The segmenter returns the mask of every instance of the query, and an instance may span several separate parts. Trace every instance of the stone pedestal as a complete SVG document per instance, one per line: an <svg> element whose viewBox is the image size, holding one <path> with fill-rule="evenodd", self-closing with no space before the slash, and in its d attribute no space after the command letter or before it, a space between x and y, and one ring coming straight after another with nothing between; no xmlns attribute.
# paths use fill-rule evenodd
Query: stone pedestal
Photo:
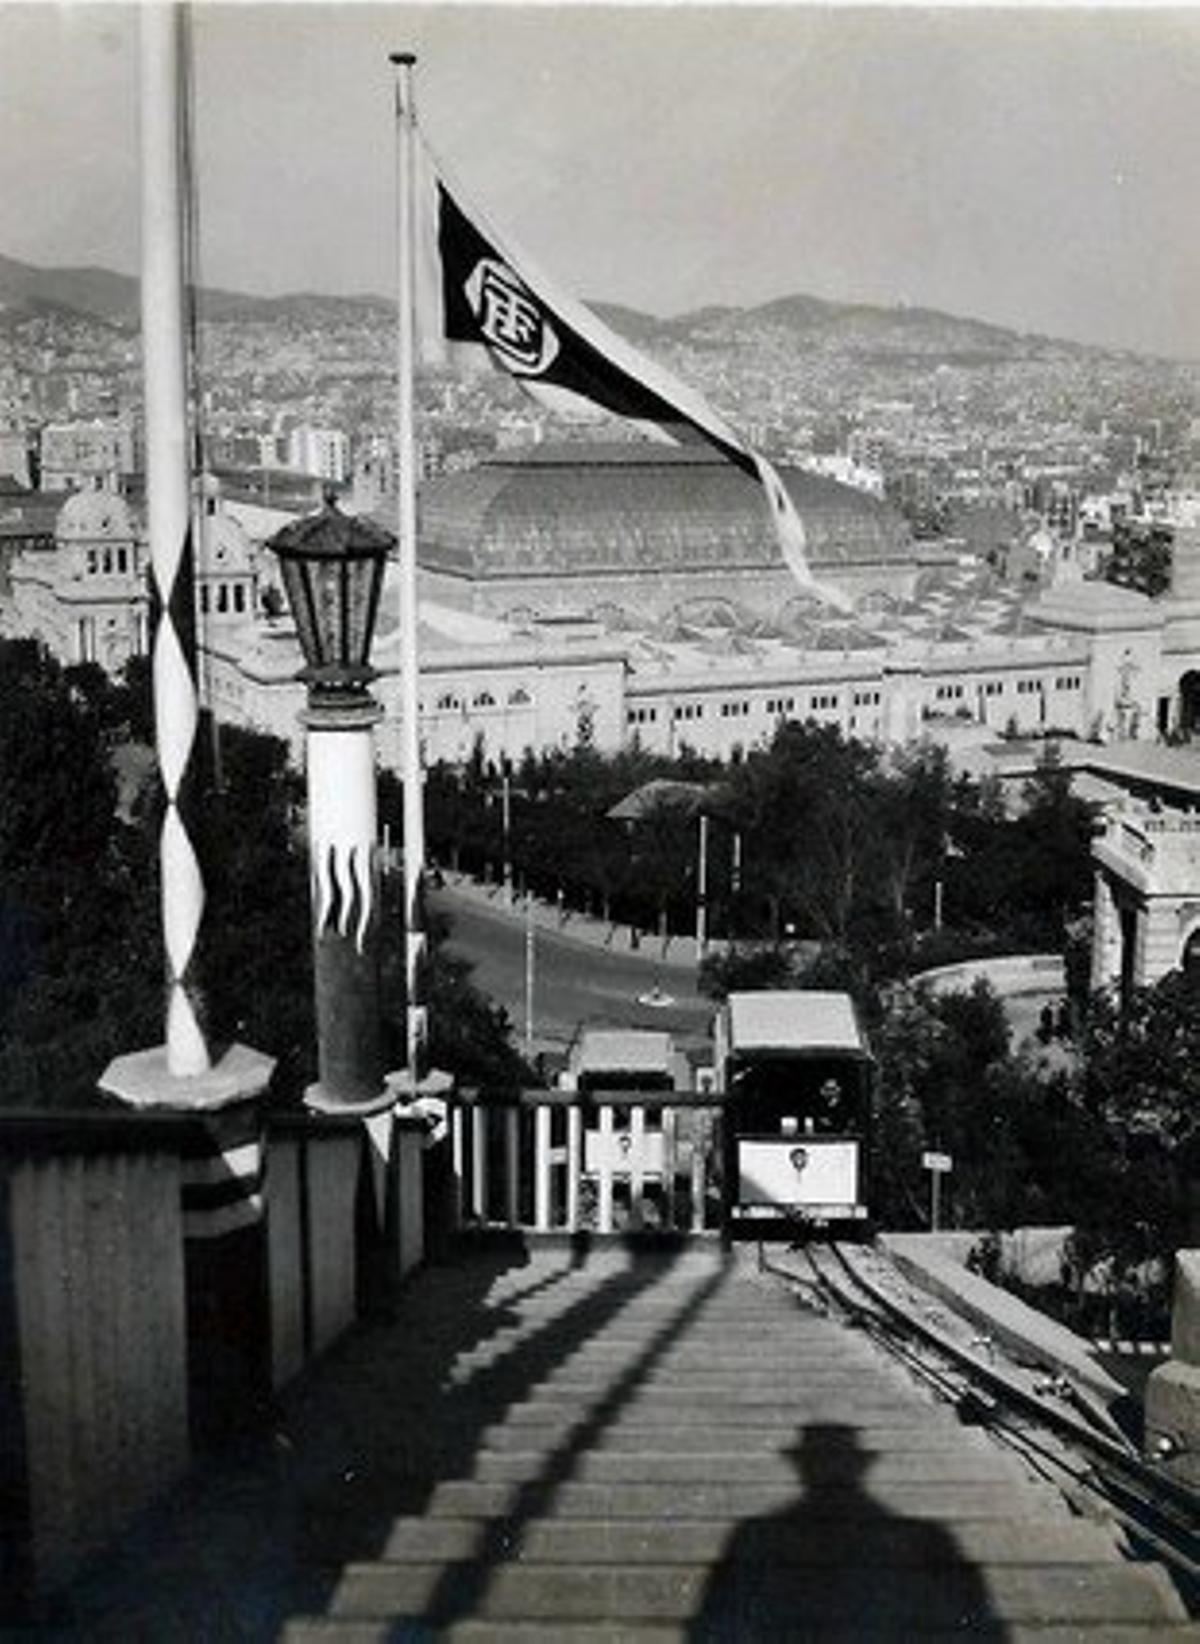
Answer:
<svg viewBox="0 0 1200 1644"><path fill-rule="evenodd" d="M1146 1448L1151 1455L1163 1454L1173 1476L1193 1486L1200 1486L1200 1249L1178 1252L1172 1319L1172 1357L1150 1375L1146 1391Z"/></svg>
<svg viewBox="0 0 1200 1644"><path fill-rule="evenodd" d="M260 1424L269 1405L271 1341L263 1209L265 1158L261 1101L274 1071L275 1058L235 1043L205 1072L183 1076L171 1073L165 1045L117 1057L98 1079L99 1087L135 1110L169 1112L192 1122L180 1129L176 1144L183 1269L189 1424L193 1446L203 1447Z"/></svg>
<svg viewBox="0 0 1200 1644"><path fill-rule="evenodd" d="M99 1088L135 1109L160 1109L181 1113L208 1113L258 1097L266 1090L275 1066L275 1059L236 1042L205 1072L183 1077L171 1073L165 1044L114 1058L98 1080Z"/></svg>

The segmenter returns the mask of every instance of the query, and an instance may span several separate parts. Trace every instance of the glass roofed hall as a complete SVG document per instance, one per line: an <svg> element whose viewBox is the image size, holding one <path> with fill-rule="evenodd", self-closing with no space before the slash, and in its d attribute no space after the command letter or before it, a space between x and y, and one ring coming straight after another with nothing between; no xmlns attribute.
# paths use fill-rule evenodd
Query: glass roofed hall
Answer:
<svg viewBox="0 0 1200 1644"><path fill-rule="evenodd" d="M423 485L420 498L420 555L423 566L484 579L517 573L604 574L690 568L777 568L781 557L761 486L718 454L646 443L549 445L499 454L473 471L436 478ZM890 506L828 478L785 467L779 470L803 521L813 568L912 559L912 546L905 522Z"/></svg>

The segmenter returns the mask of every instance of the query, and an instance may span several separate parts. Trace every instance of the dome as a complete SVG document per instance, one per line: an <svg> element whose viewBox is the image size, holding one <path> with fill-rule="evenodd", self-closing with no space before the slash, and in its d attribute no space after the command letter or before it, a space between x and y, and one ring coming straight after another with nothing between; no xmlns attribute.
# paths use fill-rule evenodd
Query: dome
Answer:
<svg viewBox="0 0 1200 1644"><path fill-rule="evenodd" d="M424 569L480 579L518 575L606 575L655 571L772 571L782 560L761 484L714 452L648 443L550 445L499 454L472 471L436 477L423 485L419 498L419 558ZM797 469L778 470L804 524L814 572L911 559L911 539L905 522L890 506L838 482Z"/></svg>
<svg viewBox="0 0 1200 1644"><path fill-rule="evenodd" d="M57 516L55 534L58 542L107 541L131 541L137 534L131 512L124 499L113 493L97 490L78 492L68 498Z"/></svg>

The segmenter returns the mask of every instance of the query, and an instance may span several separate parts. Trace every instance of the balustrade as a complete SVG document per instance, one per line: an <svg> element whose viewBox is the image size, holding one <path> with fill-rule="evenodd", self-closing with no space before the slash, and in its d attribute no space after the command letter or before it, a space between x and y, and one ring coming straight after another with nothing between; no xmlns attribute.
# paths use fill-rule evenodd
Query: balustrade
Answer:
<svg viewBox="0 0 1200 1644"><path fill-rule="evenodd" d="M719 1108L708 1095L669 1091L577 1092L532 1090L509 1093L459 1092L450 1111L451 1156L460 1226L555 1232L655 1230L702 1233L719 1225Z"/></svg>

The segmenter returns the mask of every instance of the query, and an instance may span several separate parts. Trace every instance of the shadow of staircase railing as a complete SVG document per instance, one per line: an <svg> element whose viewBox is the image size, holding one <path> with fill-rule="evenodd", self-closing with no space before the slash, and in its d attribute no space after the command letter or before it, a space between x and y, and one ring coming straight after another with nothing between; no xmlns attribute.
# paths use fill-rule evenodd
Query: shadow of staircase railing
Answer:
<svg viewBox="0 0 1200 1644"><path fill-rule="evenodd" d="M478 1549L470 1559L447 1564L425 1612L430 1621L444 1626L475 1614L495 1569L510 1558L524 1528L550 1510L558 1486L572 1478L578 1458L588 1453L604 1432L612 1424L721 1283L725 1276L722 1266L702 1281L680 1306L666 1316L645 1347L620 1371L550 1453L536 1478L518 1485L508 1511L487 1523ZM673 1264L669 1258L657 1261L643 1256L635 1293L650 1290Z"/></svg>

